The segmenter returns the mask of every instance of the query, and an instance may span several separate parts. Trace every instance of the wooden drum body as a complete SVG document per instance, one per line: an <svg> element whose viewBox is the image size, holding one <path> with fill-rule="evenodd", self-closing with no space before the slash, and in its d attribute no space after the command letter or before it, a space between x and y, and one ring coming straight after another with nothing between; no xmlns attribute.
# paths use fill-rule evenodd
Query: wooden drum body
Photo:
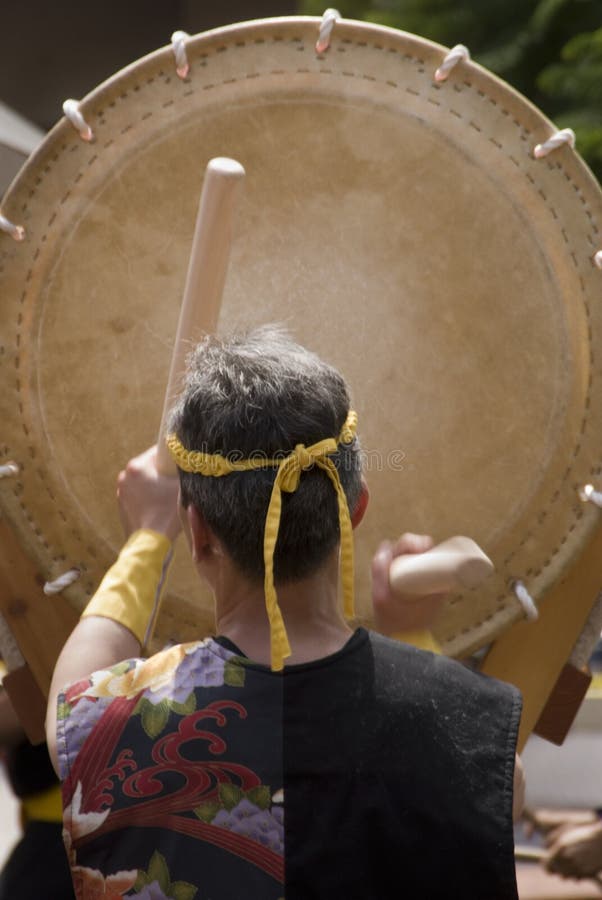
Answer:
<svg viewBox="0 0 602 900"><path fill-rule="evenodd" d="M86 143L66 119L59 122L13 184L3 203L3 215L26 229L23 242L0 235L2 294L0 337L2 461L15 461L20 471L0 481L0 509L45 580L75 567L82 574L64 593L80 609L117 553L122 539L115 501L115 477L125 461L155 440L183 288L203 170L213 156L232 156L244 164L247 174L220 321L220 331L282 321L299 341L339 367L352 386L372 498L369 513L356 535L357 605L362 618L370 617L369 563L379 540L408 530L472 536L495 562L496 573L480 588L452 599L437 634L447 653L461 656L485 644L524 614L511 586L519 578L537 602L563 575L599 527L599 510L579 497L579 488L600 478L602 276L593 259L602 246L602 193L584 164L568 145L536 160L533 148L553 135L554 127L516 92L475 64L461 61L440 84L433 77L446 52L435 44L388 28L345 21L336 24L328 51L316 54L317 19L288 18L244 23L197 36L187 42L190 75L178 78L171 48L161 49L114 76L82 101L81 110L96 139ZM212 599L202 589L181 546L157 634L160 640L189 638L214 627Z"/></svg>

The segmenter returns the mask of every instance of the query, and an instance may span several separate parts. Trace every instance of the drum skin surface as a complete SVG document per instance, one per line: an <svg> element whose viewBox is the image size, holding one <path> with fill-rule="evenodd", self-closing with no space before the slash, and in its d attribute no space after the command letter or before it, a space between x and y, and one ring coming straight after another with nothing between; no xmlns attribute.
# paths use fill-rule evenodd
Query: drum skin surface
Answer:
<svg viewBox="0 0 602 900"><path fill-rule="evenodd" d="M576 152L566 146L537 161L532 148L555 132L552 124L515 91L475 64L461 62L441 85L432 77L446 51L433 43L391 29L347 21L336 23L329 51L315 54L318 19L290 18L243 23L196 36L186 44L191 70L185 81L177 77L171 48L161 49L117 74L82 101L81 110L96 135L86 144L67 120L60 121L16 179L3 202L3 214L27 229L23 243L0 234L1 293L0 342L2 457L19 463L19 475L0 480L0 507L45 580L75 566L83 575L65 593L81 609L118 552L122 538L115 500L115 478L127 460L156 440L204 168L213 156L232 156L247 172L220 320L220 333L273 321L285 324L294 338L338 367L351 385L372 499L366 518L356 533L356 605L360 619L370 621L370 559L380 540L407 530L432 533L436 540L463 533L475 539L495 563L496 572L482 587L451 599L437 632L446 652L459 656L483 645L524 614L511 588L521 578L537 603L577 557L599 524L599 509L580 501L578 489L600 476L602 275L592 259L602 245L602 193ZM158 640L187 639L214 628L212 599L198 580L181 540L157 632Z"/></svg>

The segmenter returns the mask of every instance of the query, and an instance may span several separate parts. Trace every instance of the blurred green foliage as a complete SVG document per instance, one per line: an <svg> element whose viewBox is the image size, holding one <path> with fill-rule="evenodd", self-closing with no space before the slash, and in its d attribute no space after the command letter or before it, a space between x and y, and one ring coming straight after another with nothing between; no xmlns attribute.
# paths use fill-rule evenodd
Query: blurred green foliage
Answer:
<svg viewBox="0 0 602 900"><path fill-rule="evenodd" d="M534 102L559 128L572 127L576 132L578 150L602 182L602 0L340 0L337 7L343 16L387 25L418 34L449 47L460 42L468 46L475 60L497 74ZM300 13L308 15L321 15L326 5L323 0L300 0Z"/></svg>

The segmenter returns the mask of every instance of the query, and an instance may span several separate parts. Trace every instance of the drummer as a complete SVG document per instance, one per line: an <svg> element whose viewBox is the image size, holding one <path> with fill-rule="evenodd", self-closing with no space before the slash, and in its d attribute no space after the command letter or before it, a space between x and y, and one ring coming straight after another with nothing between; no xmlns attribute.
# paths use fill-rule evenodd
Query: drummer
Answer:
<svg viewBox="0 0 602 900"><path fill-rule="evenodd" d="M131 461L118 478L118 499L127 541L64 648L53 676L47 724L48 746L63 782L65 838L77 896L168 898L363 898L414 897L516 899L511 807L521 790L514 756L521 702L516 689L475 673L449 659L347 624L339 604L340 580L347 617L353 613L352 528L358 527L369 503L354 415L345 381L337 371L273 327L226 339L205 338L192 355L186 387L172 414L169 448L179 468L179 503L177 480L157 474L154 448ZM168 570L173 543L183 529L199 576L215 592L217 636L170 647L147 660L138 658ZM392 596L387 572L393 555L422 552L433 546L429 537L407 534L394 545L382 545L373 563L375 620L384 631L429 645L426 629L445 598Z"/></svg>

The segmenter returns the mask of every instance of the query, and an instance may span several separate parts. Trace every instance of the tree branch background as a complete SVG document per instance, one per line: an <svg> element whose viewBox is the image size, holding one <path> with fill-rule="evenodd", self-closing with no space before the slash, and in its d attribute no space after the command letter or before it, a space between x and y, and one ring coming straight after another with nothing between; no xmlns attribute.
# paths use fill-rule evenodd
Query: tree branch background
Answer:
<svg viewBox="0 0 602 900"><path fill-rule="evenodd" d="M413 33L450 47L460 42L469 47L473 59L502 78L532 101L560 128L572 127L577 135L577 149L598 178L602 182L602 0L340 0L336 7L343 16L390 26ZM325 7L324 0L300 0L301 14L322 15Z"/></svg>

